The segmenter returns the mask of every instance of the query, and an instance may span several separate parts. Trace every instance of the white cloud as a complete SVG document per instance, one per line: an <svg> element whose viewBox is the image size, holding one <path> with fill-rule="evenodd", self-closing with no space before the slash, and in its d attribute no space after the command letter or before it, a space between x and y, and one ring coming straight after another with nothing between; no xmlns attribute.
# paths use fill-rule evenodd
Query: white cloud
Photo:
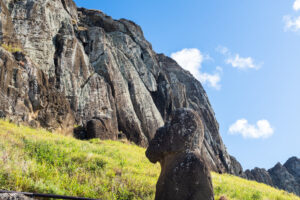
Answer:
<svg viewBox="0 0 300 200"><path fill-rule="evenodd" d="M201 65L204 59L204 57L201 52L197 49L193 48L194 49L184 49L182 50L171 54L171 58L173 58L180 66L189 71L197 78L200 76L200 71Z"/></svg>
<svg viewBox="0 0 300 200"><path fill-rule="evenodd" d="M262 64L257 64L255 63L253 58L249 57L242 57L238 54L232 54L230 50L226 47L222 46L218 46L216 49L216 51L227 57L225 61L226 64L230 64L232 67L240 69L259 69L261 65Z"/></svg>
<svg viewBox="0 0 300 200"><path fill-rule="evenodd" d="M293 9L296 11L300 10L300 0L295 0L295 1L293 5Z"/></svg>
<svg viewBox="0 0 300 200"><path fill-rule="evenodd" d="M283 19L285 23L285 31L290 31L288 30L296 32L300 30L300 16L295 18L292 17L288 15L286 16L284 16Z"/></svg>
<svg viewBox="0 0 300 200"><path fill-rule="evenodd" d="M204 73L200 73L200 77L199 78L200 82L204 84L208 84L209 86L214 88L218 90L222 87L221 86L219 83L221 80L220 74L217 73L213 74Z"/></svg>
<svg viewBox="0 0 300 200"><path fill-rule="evenodd" d="M267 120L261 120L257 121L256 125L250 125L246 119L240 119L230 126L229 131L230 134L240 134L245 138L252 138L256 139L261 138L268 138L273 135L274 131L270 124Z"/></svg>
<svg viewBox="0 0 300 200"><path fill-rule="evenodd" d="M291 15L287 15L283 17L283 20L285 24L284 30L287 31L291 31L296 32L300 30L300 16L296 17L292 17ZM293 6L293 8L295 11L299 11L300 9L300 0L295 0Z"/></svg>
<svg viewBox="0 0 300 200"><path fill-rule="evenodd" d="M197 79L204 84L208 84L209 86L214 88L216 89L220 89L221 85L219 84L221 80L220 71L220 67L217 68L217 72L213 74L206 73L202 73L201 70L202 64L204 60L211 60L211 58L207 55L202 54L201 51L195 48L187 49L183 49L182 50L171 54L171 58L172 58L182 67L186 70L187 70Z"/></svg>
<svg viewBox="0 0 300 200"><path fill-rule="evenodd" d="M242 56L241 58L239 54L237 54L233 57L231 57L226 60L226 61L227 64L231 64L232 66L232 67L240 69L248 69L246 68L255 69L259 69L260 67L259 65L255 64L253 58L249 57L243 58Z"/></svg>

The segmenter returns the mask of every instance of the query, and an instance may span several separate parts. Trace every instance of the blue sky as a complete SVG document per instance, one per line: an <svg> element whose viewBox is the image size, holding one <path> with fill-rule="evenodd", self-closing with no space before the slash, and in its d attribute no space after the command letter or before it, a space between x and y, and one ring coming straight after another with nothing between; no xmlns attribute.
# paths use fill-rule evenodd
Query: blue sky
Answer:
<svg viewBox="0 0 300 200"><path fill-rule="evenodd" d="M275 165L278 161L284 162L291 156L300 156L300 64L300 1L290 0L260 0L243 1L239 0L216 0L212 1L196 0L166 0L162 1L154 0L149 1L131 0L75 0L78 6L101 10L116 19L124 18L132 20L141 26L147 40L151 42L155 51L171 56L192 72L203 83L215 112L220 126L220 132L229 152L240 161L244 169L258 167L269 168Z"/></svg>

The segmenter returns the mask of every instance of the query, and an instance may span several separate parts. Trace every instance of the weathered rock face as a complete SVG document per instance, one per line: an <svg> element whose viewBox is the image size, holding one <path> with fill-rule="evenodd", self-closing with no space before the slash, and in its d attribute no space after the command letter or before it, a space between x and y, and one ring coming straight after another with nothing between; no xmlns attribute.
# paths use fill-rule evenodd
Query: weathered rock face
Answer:
<svg viewBox="0 0 300 200"><path fill-rule="evenodd" d="M0 64L2 63L0 70L0 109L4 115L9 117L10 120L19 123L24 121L33 126L38 126L47 127L52 130L62 130L67 132L71 132L73 128L73 115L69 103L63 94L56 91L49 82L48 78L44 72L34 66L28 57L22 55L22 53L16 53L13 55L0 47Z"/></svg>
<svg viewBox="0 0 300 200"><path fill-rule="evenodd" d="M13 46L19 45L18 42L17 37L14 31L14 26L13 26L11 17L9 11L7 7L3 1L0 1L0 41L4 41L2 42L8 45L15 45Z"/></svg>
<svg viewBox="0 0 300 200"><path fill-rule="evenodd" d="M156 191L155 200L199 200L197 199L213 200L214 198L213 190L210 172L200 154L200 149L203 143L204 135L204 128L200 118L196 112L190 109L177 109L172 113L171 121L167 122L164 127L160 128L155 135L154 139L152 139L146 152L146 155L152 163L160 162L161 166L161 173L156 186Z"/></svg>
<svg viewBox="0 0 300 200"><path fill-rule="evenodd" d="M232 170L233 170L233 174L234 174L240 177L245 178L246 178L246 176L241 165L236 159L235 157L231 156L230 155Z"/></svg>
<svg viewBox="0 0 300 200"><path fill-rule="evenodd" d="M299 184L300 186L300 159L296 157L293 157L289 159L284 165L284 166L288 171L295 179Z"/></svg>
<svg viewBox="0 0 300 200"><path fill-rule="evenodd" d="M279 163L275 165L276 166L272 168L267 171L264 169L255 168L254 170L247 170L246 169L245 174L248 179L253 180L267 184L293 193L299 196L300 196L300 160L296 157L292 157L283 165Z"/></svg>
<svg viewBox="0 0 300 200"><path fill-rule="evenodd" d="M269 173L264 169L256 168L254 169L250 171L251 170L246 170L245 173L246 177L250 180L254 180L258 182L268 184L266 185L274 186L273 183L272 179Z"/></svg>
<svg viewBox="0 0 300 200"><path fill-rule="evenodd" d="M184 70L173 60L161 54L156 54L152 49L151 45L144 37L141 28L133 22L124 19L114 20L100 11L77 8L72 0L0 0L0 43L21 47L24 56L21 60L1 47L0 74L0 81L2 98L0 102L0 114L14 121L26 123L51 129L58 129L70 131L75 124L84 127L81 131L85 138L98 137L105 139L115 139L119 131L125 133L128 139L142 146L147 146L149 141L153 138L158 128L171 118L171 113L178 108L186 107L195 110L203 121L205 133L201 153L211 169L220 172L234 173L240 170L235 169L219 134L219 128L207 96L201 84L188 72Z"/></svg>

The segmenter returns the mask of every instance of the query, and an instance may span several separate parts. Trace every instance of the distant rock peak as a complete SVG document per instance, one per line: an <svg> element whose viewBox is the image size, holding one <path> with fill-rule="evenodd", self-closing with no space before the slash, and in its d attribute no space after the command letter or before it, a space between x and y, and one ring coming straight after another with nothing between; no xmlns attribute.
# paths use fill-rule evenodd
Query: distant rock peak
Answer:
<svg viewBox="0 0 300 200"><path fill-rule="evenodd" d="M300 196L300 159L296 157L292 157L283 165L279 162L272 168L268 170L268 171L264 169L256 168L252 170L246 170L242 177L244 177L250 180L254 180L258 182L264 183L280 189L282 189Z"/></svg>

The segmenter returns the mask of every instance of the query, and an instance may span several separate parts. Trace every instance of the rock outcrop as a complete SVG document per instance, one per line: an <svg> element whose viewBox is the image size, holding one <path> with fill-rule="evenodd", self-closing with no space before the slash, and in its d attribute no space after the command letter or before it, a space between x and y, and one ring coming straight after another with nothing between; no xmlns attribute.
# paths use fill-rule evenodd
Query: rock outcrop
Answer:
<svg viewBox="0 0 300 200"><path fill-rule="evenodd" d="M77 8L73 0L0 0L0 59L0 115L18 123L26 123L33 126L66 132L71 132L75 125L80 127L80 134L82 138L98 137L105 139L116 139L119 132L125 133L128 139L142 146L148 146L148 142L153 138L157 129L163 126L165 122L171 119L171 113L178 108L186 107L195 110L203 121L204 129L204 139L201 153L211 169L218 172L236 173L240 170L232 165L232 160L226 150L219 133L219 127L205 91L199 82L188 72L184 70L172 59L162 54L156 54L152 49L151 45L144 37L141 28L133 22L125 19L115 20L100 11Z"/></svg>
<svg viewBox="0 0 300 200"><path fill-rule="evenodd" d="M237 176L244 178L246 178L246 176L241 165L236 159L235 157L231 156L230 155L232 170L233 170L233 174L235 174Z"/></svg>
<svg viewBox="0 0 300 200"><path fill-rule="evenodd" d="M268 184L266 185L274 186L272 179L269 173L264 169L258 168L254 168L256 169L250 170L252 171L248 170L245 171L245 176L246 174L247 179L254 180L258 182Z"/></svg>
<svg viewBox="0 0 300 200"><path fill-rule="evenodd" d="M23 53L16 53L12 54L0 47L0 64L2 63L0 70L0 109L4 116L17 123L26 122L33 126L40 126L49 128L51 130L58 130L70 132L72 131L74 118L69 103L64 94L57 91L49 81L48 76L41 70L35 67L32 62L27 56L18 55Z"/></svg>
<svg viewBox="0 0 300 200"><path fill-rule="evenodd" d="M0 195L0 199L3 200L35 200L24 195L16 193L3 193L1 194Z"/></svg>
<svg viewBox="0 0 300 200"><path fill-rule="evenodd" d="M161 173L156 186L156 191L155 200L197 200L201 199L209 200L213 200L214 198L212 183L210 172L200 154L200 150L204 139L204 128L200 118L197 113L190 109L176 109L171 116L171 121L167 122L164 127L160 128L156 133L154 139L152 139L146 152L146 155L150 161L154 163L159 162L161 165Z"/></svg>
<svg viewBox="0 0 300 200"><path fill-rule="evenodd" d="M267 171L264 169L256 168L253 170L246 170L245 173L246 177L250 180L254 180L258 182L264 183L277 188L282 189L300 196L300 159L296 157L292 157L283 165L279 163L278 163L272 168Z"/></svg>

